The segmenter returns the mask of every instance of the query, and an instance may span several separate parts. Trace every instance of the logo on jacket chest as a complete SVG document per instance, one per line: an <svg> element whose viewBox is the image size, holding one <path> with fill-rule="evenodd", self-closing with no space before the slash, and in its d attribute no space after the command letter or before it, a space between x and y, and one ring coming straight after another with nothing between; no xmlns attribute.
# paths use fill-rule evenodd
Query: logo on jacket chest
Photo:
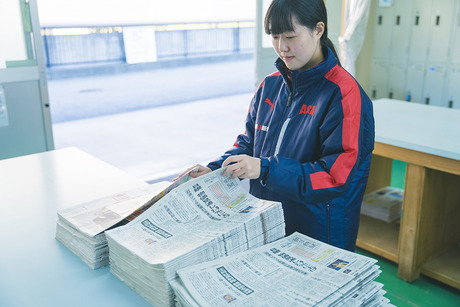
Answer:
<svg viewBox="0 0 460 307"><path fill-rule="evenodd" d="M271 109L272 112L273 110L274 105L276 102L275 100L275 103L271 102L272 101L268 98L266 98L264 102L270 105Z"/></svg>
<svg viewBox="0 0 460 307"><path fill-rule="evenodd" d="M299 113L299 114L303 114L314 115L315 109L316 106L309 105L303 104Z"/></svg>

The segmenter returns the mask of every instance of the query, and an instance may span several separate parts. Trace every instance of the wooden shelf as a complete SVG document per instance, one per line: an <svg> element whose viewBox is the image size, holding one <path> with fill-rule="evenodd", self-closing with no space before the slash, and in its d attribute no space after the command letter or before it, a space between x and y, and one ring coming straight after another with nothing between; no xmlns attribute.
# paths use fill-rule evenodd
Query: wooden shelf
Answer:
<svg viewBox="0 0 460 307"><path fill-rule="evenodd" d="M460 290L460 247L457 247L435 259L422 266L421 273Z"/></svg>
<svg viewBox="0 0 460 307"><path fill-rule="evenodd" d="M357 246L387 259L396 263L398 262L398 247L399 227L400 229L399 221L388 223L363 215L361 215L357 242Z"/></svg>
<svg viewBox="0 0 460 307"><path fill-rule="evenodd" d="M401 224L394 223L388 224L384 222L362 216L358 235L357 246L395 262L398 264L398 276L405 281L411 282L417 279L421 273L454 287L460 289L460 222L460 151L458 146L460 139L458 118L460 111L386 99L374 101L374 113L376 125L376 139L366 193L388 185L391 181L392 160L395 159L406 162L406 169Z"/></svg>

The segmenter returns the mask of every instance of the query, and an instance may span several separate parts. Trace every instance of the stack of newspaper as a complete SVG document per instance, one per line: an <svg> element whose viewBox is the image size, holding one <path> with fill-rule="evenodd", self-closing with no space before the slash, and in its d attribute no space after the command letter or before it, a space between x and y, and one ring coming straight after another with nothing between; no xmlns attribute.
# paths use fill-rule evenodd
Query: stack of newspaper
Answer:
<svg viewBox="0 0 460 307"><path fill-rule="evenodd" d="M383 296L382 284L373 281L381 272L376 264L376 260L331 246L298 233L289 236L267 245L214 261L192 266L178 270L178 278L171 283L176 295L176 306L315 306L391 306L388 299Z"/></svg>
<svg viewBox="0 0 460 307"><path fill-rule="evenodd" d="M61 210L57 213L58 217L56 228L56 238L92 268L95 269L108 265L109 261L109 252L106 237L104 231L127 223L139 215L166 194L179 185L191 178L187 175L172 184L169 182L161 182L142 188L127 191L85 203Z"/></svg>
<svg viewBox="0 0 460 307"><path fill-rule="evenodd" d="M389 223L401 217L401 210L404 190L394 187L388 186L367 194L364 196L361 209L361 214L369 216Z"/></svg>
<svg viewBox="0 0 460 307"><path fill-rule="evenodd" d="M284 217L281 203L264 201L254 197L247 192L238 179L233 179L222 176L223 168L213 172L185 183L173 190L132 222L126 225L106 232L110 251L110 262L111 272L155 306L172 306L174 302L174 293L169 283L175 278L178 269L233 254L277 240L285 235Z"/></svg>

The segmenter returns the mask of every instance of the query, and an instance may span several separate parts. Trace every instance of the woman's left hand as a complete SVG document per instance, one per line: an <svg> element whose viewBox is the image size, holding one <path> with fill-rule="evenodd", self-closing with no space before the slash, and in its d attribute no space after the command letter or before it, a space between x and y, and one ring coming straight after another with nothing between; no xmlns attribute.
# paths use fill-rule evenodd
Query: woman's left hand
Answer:
<svg viewBox="0 0 460 307"><path fill-rule="evenodd" d="M256 179L260 177L261 167L261 163L259 158L255 158L247 155L235 155L229 157L223 162L222 167L228 166L227 167L223 174L225 176L231 175L232 178L239 178Z"/></svg>

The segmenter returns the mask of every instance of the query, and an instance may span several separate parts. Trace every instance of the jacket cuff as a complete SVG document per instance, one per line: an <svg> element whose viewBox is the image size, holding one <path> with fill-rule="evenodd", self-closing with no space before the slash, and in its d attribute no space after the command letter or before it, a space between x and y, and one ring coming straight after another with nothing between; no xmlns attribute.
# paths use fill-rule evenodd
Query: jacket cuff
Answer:
<svg viewBox="0 0 460 307"><path fill-rule="evenodd" d="M260 175L258 179L265 181L268 175L270 166L270 163L268 158L265 158L261 157L260 160L261 164L261 168Z"/></svg>
<svg viewBox="0 0 460 307"><path fill-rule="evenodd" d="M220 165L219 164L215 162L210 162L212 163L209 163L206 167L210 168L212 171L216 171L215 170L220 168L222 166Z"/></svg>

